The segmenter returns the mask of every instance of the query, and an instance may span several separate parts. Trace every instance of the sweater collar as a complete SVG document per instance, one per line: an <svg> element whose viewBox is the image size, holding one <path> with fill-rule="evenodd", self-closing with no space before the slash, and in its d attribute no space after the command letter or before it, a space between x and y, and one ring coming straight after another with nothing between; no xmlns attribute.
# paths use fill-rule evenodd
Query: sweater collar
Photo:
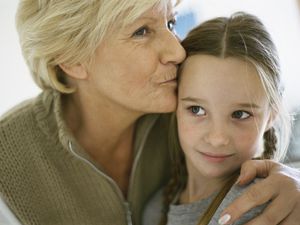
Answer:
<svg viewBox="0 0 300 225"><path fill-rule="evenodd" d="M68 152L73 151L77 154L86 159L92 163L100 169L98 165L79 144L68 127L63 117L62 110L62 94L57 91L53 90L45 90L38 98L34 108L37 120L39 125L46 135L56 143L62 145L64 149L68 151ZM160 114L148 114L138 119L136 127L134 143L134 153L136 157L142 149L149 134L151 129L157 120Z"/></svg>

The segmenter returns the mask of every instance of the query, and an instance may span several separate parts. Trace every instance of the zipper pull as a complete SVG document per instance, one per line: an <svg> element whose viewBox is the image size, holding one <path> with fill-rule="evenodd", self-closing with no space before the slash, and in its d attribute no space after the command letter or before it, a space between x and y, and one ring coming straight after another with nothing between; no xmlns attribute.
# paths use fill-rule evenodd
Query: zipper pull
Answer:
<svg viewBox="0 0 300 225"><path fill-rule="evenodd" d="M128 202L124 202L126 213L127 224L129 225L133 225L132 220L132 214L130 208L130 206Z"/></svg>

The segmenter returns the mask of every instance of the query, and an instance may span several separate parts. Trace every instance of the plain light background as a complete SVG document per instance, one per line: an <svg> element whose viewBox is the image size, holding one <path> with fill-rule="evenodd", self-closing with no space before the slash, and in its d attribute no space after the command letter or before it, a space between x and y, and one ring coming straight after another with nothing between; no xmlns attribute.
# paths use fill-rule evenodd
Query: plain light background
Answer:
<svg viewBox="0 0 300 225"><path fill-rule="evenodd" d="M296 0L206 0L183 0L182 9L182 14L193 11L195 19L197 23L216 16L227 16L236 11L245 11L257 15L264 22L272 36L278 49L286 88L286 97L288 105L291 111L300 105L300 16L296 2ZM21 52L15 27L14 17L18 2L18 0L0 0L0 24L1 28L0 43L0 66L1 70L0 77L0 115L18 103L26 99L36 96L40 91L34 83L24 62ZM195 24L191 22L191 27Z"/></svg>

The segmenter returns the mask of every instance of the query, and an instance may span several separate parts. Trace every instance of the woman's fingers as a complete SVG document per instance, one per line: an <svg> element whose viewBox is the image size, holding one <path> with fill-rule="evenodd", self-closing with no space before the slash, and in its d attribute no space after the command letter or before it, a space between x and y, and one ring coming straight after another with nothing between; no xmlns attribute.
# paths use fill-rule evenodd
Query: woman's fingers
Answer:
<svg viewBox="0 0 300 225"><path fill-rule="evenodd" d="M243 167L239 184L244 184L249 182L256 176L264 177L267 176L267 178L258 182L250 187L238 198L225 209L222 215L229 214L231 219L225 224L231 224L245 213L253 208L269 201L271 201L267 208L263 211L261 215L255 218L246 225L258 225L262 224L266 225L281 224L285 224L289 225L298 222L299 224L300 208L300 171L290 168L276 162L262 160L262 161L247 162ZM224 218L229 218L228 215Z"/></svg>
<svg viewBox="0 0 300 225"><path fill-rule="evenodd" d="M299 213L300 203L298 199L297 204L293 210L288 216L288 217L283 220L280 224L281 225L298 225L300 220L300 211Z"/></svg>
<svg viewBox="0 0 300 225"><path fill-rule="evenodd" d="M273 184L267 181L263 180L255 184L250 187L240 196L236 199L226 208L222 214L223 215L228 214L232 217L231 218L226 224L230 224L237 220L239 218L245 213L251 209L255 207L263 204L267 202L271 199L278 194L278 192L277 188L272 185Z"/></svg>
<svg viewBox="0 0 300 225"><path fill-rule="evenodd" d="M238 179L238 183L241 185L247 184L257 177L263 177L263 178L268 176L270 172L277 164L276 165L273 161L267 160L248 160L242 164L240 172L240 175Z"/></svg>
<svg viewBox="0 0 300 225"><path fill-rule="evenodd" d="M288 218L290 216L290 212L293 211L294 205L295 207L295 202L294 202L291 197L290 200L284 198L279 195L268 205L268 206L262 213L262 214L252 220L245 225L262 225L260 224L269 225L273 225L282 224L284 218Z"/></svg>

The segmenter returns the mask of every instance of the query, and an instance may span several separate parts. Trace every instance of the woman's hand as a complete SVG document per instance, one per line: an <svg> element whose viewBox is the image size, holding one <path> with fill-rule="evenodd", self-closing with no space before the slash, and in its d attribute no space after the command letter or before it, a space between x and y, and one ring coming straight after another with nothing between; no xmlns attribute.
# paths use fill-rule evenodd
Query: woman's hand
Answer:
<svg viewBox="0 0 300 225"><path fill-rule="evenodd" d="M222 224L231 224L246 212L251 209L270 200L273 200L262 213L262 214L248 222L247 225L300 225L300 171L278 163L268 160L252 160L246 162L242 165L241 174L238 180L238 184L243 185L251 181L256 177L266 177L265 179L253 185L223 211L222 216L224 220L231 218L229 221Z"/></svg>

